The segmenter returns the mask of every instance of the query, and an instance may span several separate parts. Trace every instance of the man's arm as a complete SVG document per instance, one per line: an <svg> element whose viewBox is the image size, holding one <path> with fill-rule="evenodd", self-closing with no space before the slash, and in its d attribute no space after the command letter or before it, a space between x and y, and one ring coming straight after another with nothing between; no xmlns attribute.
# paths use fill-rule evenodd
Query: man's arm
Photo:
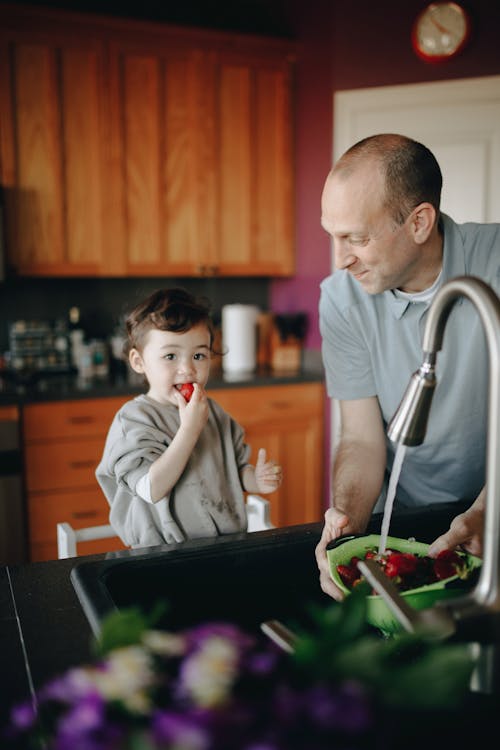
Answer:
<svg viewBox="0 0 500 750"><path fill-rule="evenodd" d="M329 542L342 535L364 532L382 487L386 464L386 445L384 429L377 398L371 398L340 402L341 424L341 439L336 453L333 470L333 507L326 511L323 532L316 549L316 558L320 573L320 584L323 591L339 601L343 595L331 580L326 553L326 547Z"/></svg>
<svg viewBox="0 0 500 750"><path fill-rule="evenodd" d="M344 533L361 533L365 530L382 487L386 465L386 445L384 429L377 398L370 398L340 402L341 424L341 438L335 458L333 472L333 506L349 518L349 525L344 529Z"/></svg>

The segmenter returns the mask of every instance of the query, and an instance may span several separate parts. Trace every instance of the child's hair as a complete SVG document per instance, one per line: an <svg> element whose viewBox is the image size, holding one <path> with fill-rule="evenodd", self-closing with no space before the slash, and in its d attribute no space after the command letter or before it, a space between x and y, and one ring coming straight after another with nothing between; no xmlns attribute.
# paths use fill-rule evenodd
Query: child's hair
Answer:
<svg viewBox="0 0 500 750"><path fill-rule="evenodd" d="M135 307L128 315L125 322L127 337L124 347L125 356L134 348L141 352L145 342L145 337L150 330L155 329L182 333L201 323L206 324L210 334L210 348L212 349L214 337L214 329L210 314L210 304L203 298L198 299L182 288L173 288L171 289L160 289L154 292L146 299Z"/></svg>

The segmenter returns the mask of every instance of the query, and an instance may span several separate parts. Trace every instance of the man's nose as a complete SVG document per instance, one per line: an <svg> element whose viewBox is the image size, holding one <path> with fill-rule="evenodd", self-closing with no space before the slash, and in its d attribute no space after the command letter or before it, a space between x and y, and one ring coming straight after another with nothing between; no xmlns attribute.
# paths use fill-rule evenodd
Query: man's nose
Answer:
<svg viewBox="0 0 500 750"><path fill-rule="evenodd" d="M337 269L344 269L349 267L357 259L348 243L344 240L340 239L335 239L333 242L333 246L334 264Z"/></svg>

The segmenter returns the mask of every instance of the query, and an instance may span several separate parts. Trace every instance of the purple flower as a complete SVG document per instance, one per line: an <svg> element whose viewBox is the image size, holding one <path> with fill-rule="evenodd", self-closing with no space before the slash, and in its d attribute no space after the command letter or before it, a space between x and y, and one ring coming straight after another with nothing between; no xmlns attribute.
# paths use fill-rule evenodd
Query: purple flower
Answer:
<svg viewBox="0 0 500 750"><path fill-rule="evenodd" d="M350 733L361 733L372 725L372 717L371 708L366 694L359 684L352 682L347 682L335 688L328 685L318 685L311 688L306 695L306 709L314 725L321 729L342 731Z"/></svg>
<svg viewBox="0 0 500 750"><path fill-rule="evenodd" d="M39 692L38 697L41 703L49 701L53 701L65 704L70 704L75 702L82 698L88 692L93 689L85 675L81 669L72 669L66 673L48 682Z"/></svg>
<svg viewBox="0 0 500 750"><path fill-rule="evenodd" d="M243 666L248 672L257 676L265 677L274 673L281 659L281 653L275 650L267 649L269 650L250 653L245 660Z"/></svg>
<svg viewBox="0 0 500 750"><path fill-rule="evenodd" d="M98 693L90 693L73 706L62 716L57 725L53 750L110 750L110 748L118 746L118 741L126 734L126 727L118 727L106 717L106 704Z"/></svg>
<svg viewBox="0 0 500 750"><path fill-rule="evenodd" d="M165 711L161 712L156 712L153 718L153 733L158 743L168 743L183 750L206 750L210 745L210 738L207 732L196 720L196 716L183 713L178 713L171 711Z"/></svg>
<svg viewBox="0 0 500 750"><path fill-rule="evenodd" d="M27 701L13 707L11 710L11 722L14 728L17 730L25 731L33 726L37 717L36 709L31 701Z"/></svg>
<svg viewBox="0 0 500 750"><path fill-rule="evenodd" d="M220 622L215 622L200 625L188 630L186 634L187 639L188 649L192 650L196 650L203 646L204 641L217 637L233 642L236 647L241 651L248 649L255 643L254 639L242 631L236 626L230 623Z"/></svg>

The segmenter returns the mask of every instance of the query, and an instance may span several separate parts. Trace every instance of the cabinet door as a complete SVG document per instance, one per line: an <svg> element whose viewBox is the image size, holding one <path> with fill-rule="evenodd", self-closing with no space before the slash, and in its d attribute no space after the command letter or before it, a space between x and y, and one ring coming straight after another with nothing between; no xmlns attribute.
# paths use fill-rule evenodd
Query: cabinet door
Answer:
<svg viewBox="0 0 500 750"><path fill-rule="evenodd" d="M286 59L247 58L241 54L218 54L215 90L219 160L217 164L219 179L219 233L217 268L221 275L292 275L295 267L294 256L292 130L290 64Z"/></svg>
<svg viewBox="0 0 500 750"><path fill-rule="evenodd" d="M130 42L112 42L111 50L110 89L113 137L118 156L112 179L122 189L119 204L125 232L125 273L130 276L171 274L188 276L211 273L215 243L215 170L206 168L210 157L214 122L208 106L210 68L207 54L198 49L177 43L156 44L138 39Z"/></svg>
<svg viewBox="0 0 500 750"><path fill-rule="evenodd" d="M0 35L0 103L2 114L1 141L1 175L5 196L8 264L17 273L39 275L98 275L113 270L113 253L105 233L106 197L103 180L105 139L102 82L103 50L101 44L89 37L49 30L45 33L42 24L40 29L8 30L5 26Z"/></svg>
<svg viewBox="0 0 500 750"><path fill-rule="evenodd" d="M246 434L246 441L252 448L250 462L255 463L259 448L266 448L267 456L283 466L283 483L280 489L270 495L271 519L274 525L283 526L320 521L322 516L323 452L324 397L323 385L319 383L220 390L210 391L210 395L242 425Z"/></svg>

